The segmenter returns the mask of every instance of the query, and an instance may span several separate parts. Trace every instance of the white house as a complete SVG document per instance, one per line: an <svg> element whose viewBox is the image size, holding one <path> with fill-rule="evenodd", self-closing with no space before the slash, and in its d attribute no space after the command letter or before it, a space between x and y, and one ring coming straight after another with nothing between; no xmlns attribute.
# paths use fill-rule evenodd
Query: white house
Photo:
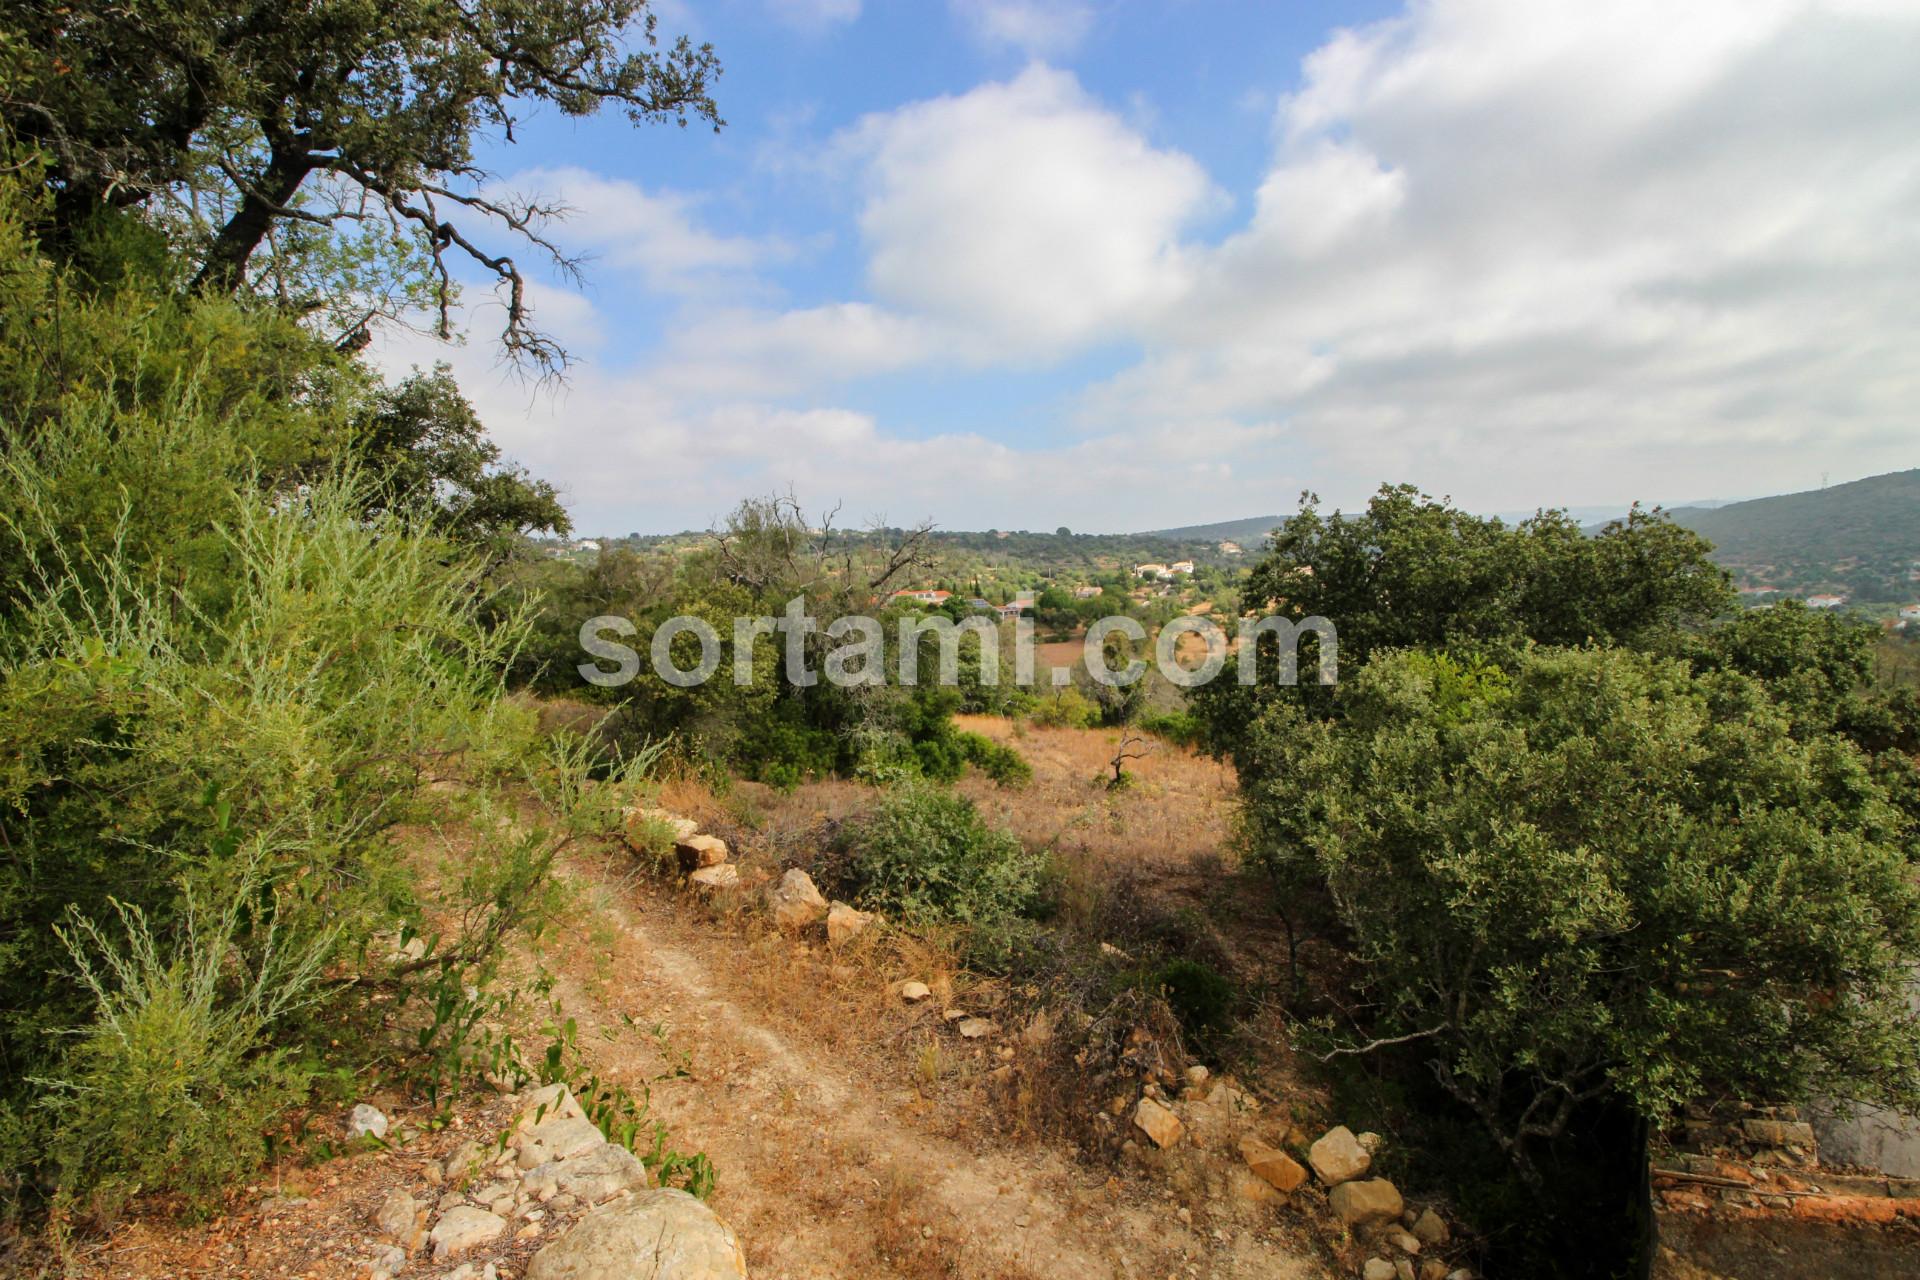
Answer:
<svg viewBox="0 0 1920 1280"><path fill-rule="evenodd" d="M1840 607L1846 604L1848 598L1840 595L1826 594L1815 594L1805 598L1804 602L1808 607L1818 609L1832 609Z"/></svg>

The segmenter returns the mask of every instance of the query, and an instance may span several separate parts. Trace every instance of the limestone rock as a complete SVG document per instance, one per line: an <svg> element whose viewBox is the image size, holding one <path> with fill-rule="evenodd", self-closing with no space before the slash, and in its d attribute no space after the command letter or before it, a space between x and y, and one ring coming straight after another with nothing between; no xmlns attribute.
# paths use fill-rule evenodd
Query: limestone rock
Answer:
<svg viewBox="0 0 1920 1280"><path fill-rule="evenodd" d="M737 868L732 863L722 863L693 871L688 878L689 882L710 890L733 888L739 884L740 878Z"/></svg>
<svg viewBox="0 0 1920 1280"><path fill-rule="evenodd" d="M590 1212L560 1238L542 1248L526 1270L526 1280L746 1280L746 1261L732 1230L705 1205L682 1190L660 1189L623 1197Z"/></svg>
<svg viewBox="0 0 1920 1280"><path fill-rule="evenodd" d="M694 835L698 830L698 822L656 807L629 809L625 815L624 833L628 844L637 851L646 851L642 833L650 829L663 832L676 843Z"/></svg>
<svg viewBox="0 0 1920 1280"><path fill-rule="evenodd" d="M604 1136L592 1122L582 1117L558 1115L544 1120L517 1136L514 1142L518 1149L517 1166L523 1170L588 1152L605 1142Z"/></svg>
<svg viewBox="0 0 1920 1280"><path fill-rule="evenodd" d="M1329 1203L1338 1217L1349 1227L1397 1219L1404 1209L1403 1199L1395 1186L1387 1179L1375 1178L1362 1181L1346 1181L1335 1186L1329 1196Z"/></svg>
<svg viewBox="0 0 1920 1280"><path fill-rule="evenodd" d="M433 1254L435 1262L443 1262L457 1257L469 1250L498 1238L506 1231L507 1223L503 1218L489 1211L463 1204L447 1211L428 1235L434 1247Z"/></svg>
<svg viewBox="0 0 1920 1280"><path fill-rule="evenodd" d="M789 868L771 892L772 909L776 925L785 931L797 931L805 928L827 912L828 904L808 874L799 868Z"/></svg>
<svg viewBox="0 0 1920 1280"><path fill-rule="evenodd" d="M957 1031L963 1038L978 1039L991 1035L995 1029L995 1025L991 1020L978 1017L968 1017L958 1021Z"/></svg>
<svg viewBox="0 0 1920 1280"><path fill-rule="evenodd" d="M1364 1265L1362 1273L1364 1280L1395 1280L1395 1267L1385 1259L1375 1257L1368 1259Z"/></svg>
<svg viewBox="0 0 1920 1280"><path fill-rule="evenodd" d="M1205 1085L1210 1075L1208 1068L1200 1064L1193 1064L1187 1068L1185 1074L1187 1085L1191 1088L1198 1088Z"/></svg>
<svg viewBox="0 0 1920 1280"><path fill-rule="evenodd" d="M378 1139L385 1137L389 1127L389 1120L378 1108L366 1103L361 1103L354 1106L348 1117L346 1134L349 1141L368 1136Z"/></svg>
<svg viewBox="0 0 1920 1280"><path fill-rule="evenodd" d="M1396 1280L1417 1280L1412 1262L1406 1258L1399 1258L1394 1261Z"/></svg>
<svg viewBox="0 0 1920 1280"><path fill-rule="evenodd" d="M372 1215L372 1223L380 1232L409 1253L419 1248L424 1240L424 1212L421 1205L403 1189L394 1188Z"/></svg>
<svg viewBox="0 0 1920 1280"><path fill-rule="evenodd" d="M530 1128L553 1117L573 1117L584 1118L585 1112L565 1084L555 1083L529 1092L521 1100L514 1127L515 1132Z"/></svg>
<svg viewBox="0 0 1920 1280"><path fill-rule="evenodd" d="M1397 1248L1410 1255L1418 1255L1422 1248L1422 1242L1410 1233L1397 1227L1388 1231L1385 1236L1386 1240Z"/></svg>
<svg viewBox="0 0 1920 1280"><path fill-rule="evenodd" d="M1429 1258L1421 1263L1419 1270L1419 1280L1446 1280L1448 1273L1447 1263L1436 1258Z"/></svg>
<svg viewBox="0 0 1920 1280"><path fill-rule="evenodd" d="M1336 1126L1309 1147L1309 1163L1322 1182L1331 1187L1361 1177L1371 1165L1371 1157L1346 1126Z"/></svg>
<svg viewBox="0 0 1920 1280"><path fill-rule="evenodd" d="M1426 1208L1411 1225L1411 1233L1425 1245L1439 1247L1449 1243L1451 1236L1450 1230L1444 1220L1431 1208Z"/></svg>
<svg viewBox="0 0 1920 1280"><path fill-rule="evenodd" d="M829 943L837 946L849 941L867 928L874 918L872 914L860 911L845 903L833 902L829 908L826 920L826 925Z"/></svg>
<svg viewBox="0 0 1920 1280"><path fill-rule="evenodd" d="M1142 1097L1136 1105L1132 1119L1134 1126L1149 1137L1157 1147L1166 1148L1179 1140L1184 1127L1178 1116L1169 1108L1153 1098Z"/></svg>
<svg viewBox="0 0 1920 1280"><path fill-rule="evenodd" d="M1307 1171L1288 1155L1271 1147L1253 1136L1241 1140L1240 1151L1250 1170L1257 1176L1280 1192L1291 1193L1307 1180Z"/></svg>
<svg viewBox="0 0 1920 1280"><path fill-rule="evenodd" d="M916 981L908 981L901 986L899 993L902 999L909 1003L916 1003L928 999L932 994L930 989L924 982Z"/></svg>
<svg viewBox="0 0 1920 1280"><path fill-rule="evenodd" d="M471 1174L486 1160L487 1152L477 1143L468 1139L441 1165L441 1172L445 1181L457 1183Z"/></svg>
<svg viewBox="0 0 1920 1280"><path fill-rule="evenodd" d="M390 1280L406 1267L408 1254L406 1250L396 1245L387 1245L376 1251L369 1264L369 1280Z"/></svg>
<svg viewBox="0 0 1920 1280"><path fill-rule="evenodd" d="M605 1143L597 1148L569 1159L542 1164L531 1169L525 1174L524 1189L528 1194L544 1200L552 1200L564 1195L593 1205L629 1189L645 1189L648 1176L643 1164L632 1152L613 1143Z"/></svg>
<svg viewBox="0 0 1920 1280"><path fill-rule="evenodd" d="M1272 1185L1258 1177L1249 1169L1243 1166L1234 1166L1230 1172L1229 1181L1231 1189L1236 1198L1247 1204L1260 1205L1285 1203L1286 1197Z"/></svg>
<svg viewBox="0 0 1920 1280"><path fill-rule="evenodd" d="M691 835L676 841L676 854L681 869L689 872L726 863L729 857L728 845L720 838L709 835Z"/></svg>

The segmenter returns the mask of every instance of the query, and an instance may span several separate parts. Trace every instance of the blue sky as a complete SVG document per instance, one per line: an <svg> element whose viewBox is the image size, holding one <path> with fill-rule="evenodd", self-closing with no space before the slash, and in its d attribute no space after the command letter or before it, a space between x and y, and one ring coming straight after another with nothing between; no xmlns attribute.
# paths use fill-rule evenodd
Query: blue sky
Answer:
<svg viewBox="0 0 1920 1280"><path fill-rule="evenodd" d="M585 285L543 281L537 314L579 357L565 387L531 390L496 367L484 289L469 291L471 338L454 350L394 334L385 355L394 367L446 358L511 454L562 485L584 532L704 528L742 497L777 489L851 519L934 520L948 528L1140 529L1283 511L1304 487L1350 507L1383 481L1409 480L1482 511L1750 495L1919 465L1920 101L1920 6L1908 0L1696 0L1688 5L1436 0L1415 4L1201 3L1197 0L676 0L655 5L663 30L711 41L722 59L722 133L542 117L484 156L502 188L561 197L576 210L553 234L590 258Z"/></svg>

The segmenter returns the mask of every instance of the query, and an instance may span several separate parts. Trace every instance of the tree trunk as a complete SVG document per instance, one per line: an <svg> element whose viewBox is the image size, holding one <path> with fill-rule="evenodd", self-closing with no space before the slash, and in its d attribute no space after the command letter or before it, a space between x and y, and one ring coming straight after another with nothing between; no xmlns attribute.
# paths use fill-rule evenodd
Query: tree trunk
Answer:
<svg viewBox="0 0 1920 1280"><path fill-rule="evenodd" d="M307 175L317 166L302 150L283 150L276 147L265 170L244 194L239 208L218 233L205 261L191 285L194 293L231 294L241 286L250 257L267 235L273 221L290 203Z"/></svg>

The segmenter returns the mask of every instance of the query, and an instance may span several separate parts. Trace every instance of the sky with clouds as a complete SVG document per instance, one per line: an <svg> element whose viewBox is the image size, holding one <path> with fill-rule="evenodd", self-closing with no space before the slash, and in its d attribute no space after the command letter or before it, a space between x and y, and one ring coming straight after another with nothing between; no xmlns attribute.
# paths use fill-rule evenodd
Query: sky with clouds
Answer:
<svg viewBox="0 0 1920 1280"><path fill-rule="evenodd" d="M1413 3L1126 0L659 0L661 28L712 42L723 62L721 133L542 117L485 155L500 188L561 198L574 212L554 235L589 258L585 283L537 282L536 315L577 357L564 386L531 387L498 366L484 289L469 290L473 336L458 348L390 334L382 356L395 369L447 360L507 452L561 487L583 533L706 528L744 496L791 489L811 509L842 503L842 521L1121 532L1281 512L1307 487L1349 508L1383 482L1406 480L1482 511L1754 496L1920 465L1920 0L1417 0Z"/></svg>

